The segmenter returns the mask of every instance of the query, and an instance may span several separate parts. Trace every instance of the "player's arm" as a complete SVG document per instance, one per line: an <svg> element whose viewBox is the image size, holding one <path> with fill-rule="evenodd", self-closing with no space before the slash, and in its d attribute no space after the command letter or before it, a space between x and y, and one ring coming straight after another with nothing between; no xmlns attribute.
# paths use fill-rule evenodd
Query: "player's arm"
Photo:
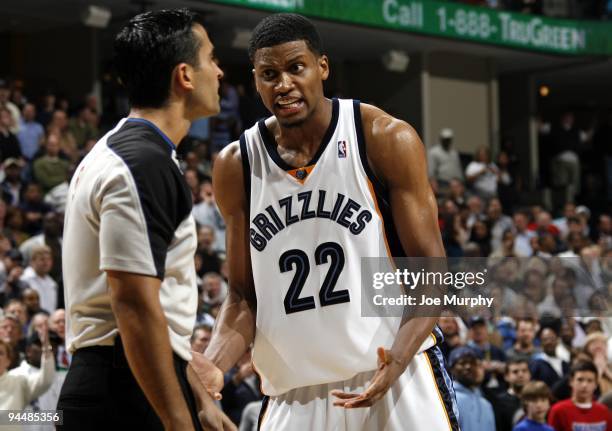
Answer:
<svg viewBox="0 0 612 431"><path fill-rule="evenodd" d="M229 291L217 318L210 343L203 355L224 373L234 365L254 340L255 332L256 300L250 260L248 228L248 206L243 179L243 167L238 143L233 143L222 151L216 159L213 171L213 186L218 206L226 224L226 240L227 260L229 268ZM221 374L221 380L216 382L217 391L210 391L214 393L220 392L223 382Z"/></svg>
<svg viewBox="0 0 612 431"><path fill-rule="evenodd" d="M160 303L159 294L161 282L158 278L119 271L108 270L107 273L112 309L116 319L128 363L138 383L167 430L192 430L193 426L188 408L174 371L173 356L168 336L159 336L168 332L167 322Z"/></svg>
<svg viewBox="0 0 612 431"><path fill-rule="evenodd" d="M368 105L362 105L363 126L369 164L378 179L388 191L394 223L403 248L409 256L422 257L444 257L445 254L437 221L437 205L428 178L425 149L419 137L411 126L390 116L379 109ZM390 350L378 348L378 371L370 385L362 394L332 393L340 399L335 405L349 408L370 406L381 398L389 388L404 371L425 340L430 334L437 320L437 317L411 317L403 320L394 342Z"/></svg>
<svg viewBox="0 0 612 431"><path fill-rule="evenodd" d="M436 200L428 180L425 148L415 130L408 124L392 117L375 107L364 104L362 109L365 139L369 162L375 174L388 190L393 220L402 246L408 256L419 257L445 257L445 252L438 224L438 212ZM402 323L391 350L391 356L405 367L412 359L435 325L437 317L415 317Z"/></svg>

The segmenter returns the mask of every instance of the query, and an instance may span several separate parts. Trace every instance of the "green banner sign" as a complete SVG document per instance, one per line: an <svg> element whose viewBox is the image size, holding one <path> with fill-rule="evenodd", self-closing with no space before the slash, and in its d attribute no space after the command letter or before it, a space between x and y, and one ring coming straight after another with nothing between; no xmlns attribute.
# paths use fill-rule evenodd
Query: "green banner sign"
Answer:
<svg viewBox="0 0 612 431"><path fill-rule="evenodd" d="M612 55L612 24L603 22L564 20L524 14L514 13L439 1L413 0L216 0L212 2L248 7L276 12L283 11L300 13L312 17L388 29L425 34L543 52L570 55Z"/></svg>

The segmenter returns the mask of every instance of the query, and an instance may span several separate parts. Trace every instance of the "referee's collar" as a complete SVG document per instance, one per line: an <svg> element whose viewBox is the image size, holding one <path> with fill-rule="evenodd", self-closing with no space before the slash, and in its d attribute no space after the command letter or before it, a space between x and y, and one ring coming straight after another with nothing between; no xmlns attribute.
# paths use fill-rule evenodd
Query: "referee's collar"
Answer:
<svg viewBox="0 0 612 431"><path fill-rule="evenodd" d="M146 119L142 118L135 118L129 117L131 118L127 118L127 122L131 122L140 123L144 124L148 126L158 133L164 140L168 145L172 151L176 151L176 146L164 132L160 129L152 122Z"/></svg>

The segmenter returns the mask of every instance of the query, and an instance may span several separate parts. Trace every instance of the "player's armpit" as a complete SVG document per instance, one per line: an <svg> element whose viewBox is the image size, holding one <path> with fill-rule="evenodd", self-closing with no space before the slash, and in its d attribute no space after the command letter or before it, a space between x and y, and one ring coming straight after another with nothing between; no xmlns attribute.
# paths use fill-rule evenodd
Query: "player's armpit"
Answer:
<svg viewBox="0 0 612 431"><path fill-rule="evenodd" d="M249 249L249 238L248 199L244 184L243 164L238 143L235 142L226 147L216 159L213 172L213 185L218 206L226 224L226 240L227 260L229 268L229 290L228 295L222 306L214 327L211 341L205 354L221 371L226 372L235 364L254 340L255 330L256 301Z"/></svg>

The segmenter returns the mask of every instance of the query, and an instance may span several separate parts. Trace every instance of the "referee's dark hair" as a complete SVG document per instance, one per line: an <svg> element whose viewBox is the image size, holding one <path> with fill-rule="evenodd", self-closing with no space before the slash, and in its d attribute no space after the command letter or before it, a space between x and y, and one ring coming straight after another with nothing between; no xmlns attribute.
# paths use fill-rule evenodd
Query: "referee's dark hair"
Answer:
<svg viewBox="0 0 612 431"><path fill-rule="evenodd" d="M114 65L121 82L126 89L131 106L139 108L162 108L166 103L169 96L172 72L177 64L184 63L197 67L199 62L198 55L200 43L193 31L193 25L200 23L196 14L186 9L176 9L147 12L133 17L116 36L114 44Z"/></svg>
<svg viewBox="0 0 612 431"><path fill-rule="evenodd" d="M277 13L269 16L263 19L255 28L249 43L248 52L250 60L253 61L256 51L262 48L269 47L289 42L304 40L308 46L310 50L318 56L322 53L322 47L320 38L318 33L312 22L303 16L298 14L284 13Z"/></svg>

